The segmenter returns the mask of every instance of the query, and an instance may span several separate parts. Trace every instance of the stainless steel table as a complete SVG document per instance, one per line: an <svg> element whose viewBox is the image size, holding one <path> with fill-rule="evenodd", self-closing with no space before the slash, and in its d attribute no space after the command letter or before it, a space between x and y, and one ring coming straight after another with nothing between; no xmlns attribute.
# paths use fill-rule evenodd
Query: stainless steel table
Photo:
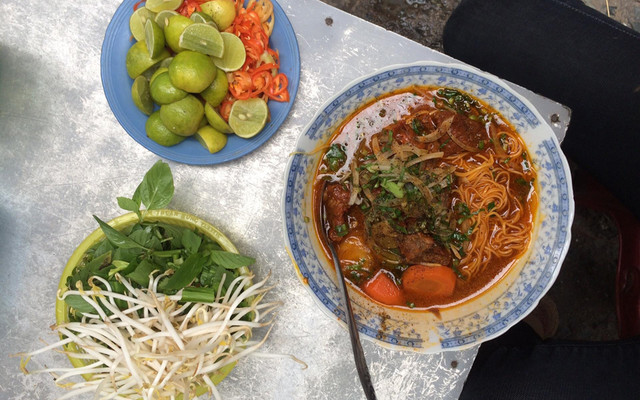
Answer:
<svg viewBox="0 0 640 400"><path fill-rule="evenodd" d="M91 213L108 220L122 213L115 200L116 196L130 196L147 169L159 158L129 137L116 121L105 99L100 80L100 50L106 26L120 2L113 0L85 3L36 0L0 2L4 22L0 26L0 314L0 399L52 399L64 393L46 376L24 376L19 370L19 359L7 357L18 351L32 350L56 339L48 328L54 321L53 309L58 278L69 256L82 239L97 227ZM317 399L356 399L363 397L354 366L347 332L318 308L297 277L284 247L280 209L285 164L299 134L322 103L352 80L365 73L390 64L427 60L448 61L446 56L315 0L279 0L296 31L301 57L301 85L293 109L280 131L261 148L238 160L221 165L200 167L171 163L177 191L170 207L193 213L213 223L226 233L242 252L258 258L257 276L271 275L270 281L276 285L271 296L284 302L264 352L294 355L309 364L306 370L287 358L251 358L241 363L219 387L224 398ZM366 341L364 347L380 399L457 398L477 349L431 355L389 351ZM558 104L519 88L547 117L557 113L556 132L561 139L569 119L568 111ZM48 364L67 364L65 356L58 354L42 358ZM331 16L333 24L329 25L324 20Z"/></svg>

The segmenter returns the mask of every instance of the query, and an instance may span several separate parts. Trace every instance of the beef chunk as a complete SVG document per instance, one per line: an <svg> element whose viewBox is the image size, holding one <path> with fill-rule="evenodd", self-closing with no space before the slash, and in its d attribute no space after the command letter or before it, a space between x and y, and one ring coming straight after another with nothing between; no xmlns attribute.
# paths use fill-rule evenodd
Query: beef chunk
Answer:
<svg viewBox="0 0 640 400"><path fill-rule="evenodd" d="M433 114L432 118L435 124L438 126L453 116L453 120L449 129L448 134L442 136L439 140L439 149L443 151L445 156L456 154L464 150L451 139L450 135L455 137L458 141L471 148L480 150L480 141L484 141L484 145L488 145L488 136L484 126L481 122L471 119L464 115L446 110L444 110Z"/></svg>
<svg viewBox="0 0 640 400"><path fill-rule="evenodd" d="M346 217L349 207L350 189L339 183L328 183L323 194L323 201L327 215L327 219L330 225L329 234L329 239L335 242L340 240L341 236L336 233L335 229L336 227L347 223Z"/></svg>
<svg viewBox="0 0 640 400"><path fill-rule="evenodd" d="M416 233L414 234L404 235L399 242L399 250L409 264L419 264L432 263L444 265L449 265L451 261L451 256L447 250L437 243L436 243L432 237L423 233Z"/></svg>
<svg viewBox="0 0 640 400"><path fill-rule="evenodd" d="M383 248L388 249L397 248L399 244L399 241L401 234L395 230L392 227L387 220L383 220L372 225L371 228L371 237L377 244Z"/></svg>

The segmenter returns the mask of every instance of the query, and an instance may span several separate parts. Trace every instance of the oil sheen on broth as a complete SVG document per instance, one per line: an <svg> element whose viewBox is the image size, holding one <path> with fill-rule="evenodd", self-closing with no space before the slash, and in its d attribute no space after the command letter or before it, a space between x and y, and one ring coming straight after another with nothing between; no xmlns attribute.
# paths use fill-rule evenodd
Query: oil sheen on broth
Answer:
<svg viewBox="0 0 640 400"><path fill-rule="evenodd" d="M325 245L322 228L336 247L345 277L375 301L391 306L438 309L464 302L499 280L529 246L538 199L534 185L536 174L523 141L515 130L500 114L469 94L451 88L415 86L380 97L363 106L343 122L329 140L315 175L313 194L314 220L318 239ZM327 226L321 226L321 212L326 212Z"/></svg>

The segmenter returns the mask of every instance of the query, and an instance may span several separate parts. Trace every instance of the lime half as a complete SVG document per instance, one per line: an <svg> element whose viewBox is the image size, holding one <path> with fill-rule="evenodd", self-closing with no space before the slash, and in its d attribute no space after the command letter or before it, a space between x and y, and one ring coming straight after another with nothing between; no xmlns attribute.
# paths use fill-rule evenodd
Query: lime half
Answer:
<svg viewBox="0 0 640 400"><path fill-rule="evenodd" d="M128 75L133 79L140 75L156 64L160 62L165 58L169 57L170 53L167 49L163 49L161 53L156 57L151 57L146 47L144 40L134 43L127 52L125 62Z"/></svg>
<svg viewBox="0 0 640 400"><path fill-rule="evenodd" d="M183 0L146 0L145 7L149 10L156 13L161 11L168 10L176 10L182 4Z"/></svg>
<svg viewBox="0 0 640 400"><path fill-rule="evenodd" d="M129 23L130 30L133 36L137 41L141 41L145 39L145 24L148 19L154 19L155 13L152 12L145 7L141 7L134 11L130 18Z"/></svg>
<svg viewBox="0 0 640 400"><path fill-rule="evenodd" d="M154 104L150 92L149 81L143 76L139 76L134 80L131 91L132 99L137 108L145 114L149 115L153 112Z"/></svg>
<svg viewBox="0 0 640 400"><path fill-rule="evenodd" d="M243 138L250 138L258 134L265 126L269 113L267 103L263 100L258 98L243 100L237 100L233 105L230 112L229 123L235 134Z"/></svg>
<svg viewBox="0 0 640 400"><path fill-rule="evenodd" d="M204 109L206 119L211 127L223 133L233 133L233 131L229 125L212 106L208 103L206 103Z"/></svg>
<svg viewBox="0 0 640 400"><path fill-rule="evenodd" d="M215 153L221 150L226 145L227 141L227 135L223 133L218 131L209 125L206 125L200 128L199 128L195 135L196 139L211 153Z"/></svg>
<svg viewBox="0 0 640 400"><path fill-rule="evenodd" d="M169 10L164 10L162 11L157 13L154 20L163 30L168 24L169 20L172 16L179 14L175 11Z"/></svg>
<svg viewBox="0 0 640 400"><path fill-rule="evenodd" d="M186 27L180 36L179 42L178 43L181 48L190 50L216 57L222 56L224 52L224 43L220 32L214 27L205 23L195 23Z"/></svg>
<svg viewBox="0 0 640 400"><path fill-rule="evenodd" d="M224 43L224 52L221 57L213 56L213 61L216 66L226 72L236 71L244 65L246 58L246 52L245 47L240 38L232 33L222 31L221 36Z"/></svg>
<svg viewBox="0 0 640 400"><path fill-rule="evenodd" d="M162 52L165 48L165 41L164 34L162 29L155 21L151 19L147 19L145 26L145 42L149 53L152 58L158 57Z"/></svg>

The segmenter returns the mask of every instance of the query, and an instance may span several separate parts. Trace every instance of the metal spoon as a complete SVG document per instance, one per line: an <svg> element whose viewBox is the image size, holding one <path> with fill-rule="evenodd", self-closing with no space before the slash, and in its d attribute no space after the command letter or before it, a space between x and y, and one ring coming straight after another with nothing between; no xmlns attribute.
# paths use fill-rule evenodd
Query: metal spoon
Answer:
<svg viewBox="0 0 640 400"><path fill-rule="evenodd" d="M368 400L377 400L375 390L373 386L363 350L361 344L350 300L347 289L346 283L340 266L340 262L335 248L332 241L329 238L326 230L327 222L326 209L323 207L321 211L322 228L326 241L328 247L329 247L339 283L339 287L347 314L347 323L356 367L365 395ZM325 181L322 191L322 198L324 198L324 194L326 187Z"/></svg>

